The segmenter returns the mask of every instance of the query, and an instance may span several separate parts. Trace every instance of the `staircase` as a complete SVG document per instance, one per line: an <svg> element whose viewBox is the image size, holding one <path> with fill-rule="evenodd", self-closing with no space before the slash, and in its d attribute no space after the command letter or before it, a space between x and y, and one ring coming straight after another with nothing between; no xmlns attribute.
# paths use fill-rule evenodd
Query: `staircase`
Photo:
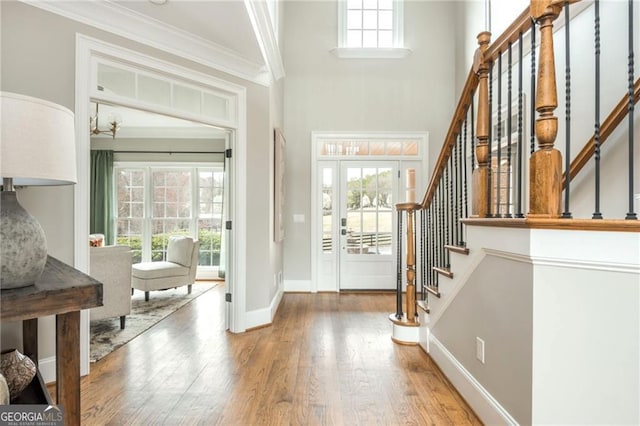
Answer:
<svg viewBox="0 0 640 426"><path fill-rule="evenodd" d="M579 15L571 16L571 1L535 0L493 44L488 33L478 35L479 47L422 203L415 210L415 259L407 258L407 280L415 273L415 303L412 299L413 286L407 286L407 304L415 305L418 318L402 313L400 283L393 335L402 326L417 328L402 336L405 343L415 338L486 424L640 424L640 227L634 203L640 180L636 170L640 157L640 115L635 112L640 86L633 64L634 26L639 27L638 2L596 2L582 7ZM610 57L611 49L623 54L623 84L611 82L609 77L620 69ZM572 60L571 49L581 51L595 44L598 48L586 63ZM595 88L574 92L592 67ZM555 59L565 53L564 75L557 80ZM564 103L558 101L556 84L564 80ZM614 93L613 87L624 87L626 93ZM523 78L525 68L532 70L529 79ZM564 50L554 51L554 42Z"/></svg>

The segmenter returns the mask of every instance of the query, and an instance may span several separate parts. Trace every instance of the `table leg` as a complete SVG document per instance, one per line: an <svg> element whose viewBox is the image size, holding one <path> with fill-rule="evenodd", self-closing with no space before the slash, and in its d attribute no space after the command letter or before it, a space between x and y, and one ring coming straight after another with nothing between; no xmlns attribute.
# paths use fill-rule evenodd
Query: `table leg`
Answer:
<svg viewBox="0 0 640 426"><path fill-rule="evenodd" d="M56 385L57 404L63 407L64 411L64 425L80 425L80 350L79 346L80 336L80 311L56 315Z"/></svg>
<svg viewBox="0 0 640 426"><path fill-rule="evenodd" d="M29 357L37 366L38 364L38 318L23 320L23 353Z"/></svg>

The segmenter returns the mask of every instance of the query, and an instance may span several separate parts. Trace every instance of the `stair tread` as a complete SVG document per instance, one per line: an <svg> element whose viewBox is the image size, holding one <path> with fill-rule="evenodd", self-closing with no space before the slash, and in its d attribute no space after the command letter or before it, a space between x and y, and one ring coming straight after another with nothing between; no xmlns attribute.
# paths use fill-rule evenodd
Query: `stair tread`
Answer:
<svg viewBox="0 0 640 426"><path fill-rule="evenodd" d="M438 287L432 287L428 286L424 288L431 294L439 298L441 297L441 296L437 288Z"/></svg>
<svg viewBox="0 0 640 426"><path fill-rule="evenodd" d="M458 245L445 245L445 248L450 251L453 252L465 255L469 255L469 250L467 247Z"/></svg>
<svg viewBox="0 0 640 426"><path fill-rule="evenodd" d="M433 270L444 276L445 276L449 278L453 278L454 274L453 273L449 268L439 267L433 267Z"/></svg>

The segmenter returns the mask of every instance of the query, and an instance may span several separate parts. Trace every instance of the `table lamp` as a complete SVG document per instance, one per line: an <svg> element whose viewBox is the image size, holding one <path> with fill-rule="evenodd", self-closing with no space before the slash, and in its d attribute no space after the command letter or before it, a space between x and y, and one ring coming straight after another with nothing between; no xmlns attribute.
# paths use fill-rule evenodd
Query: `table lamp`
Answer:
<svg viewBox="0 0 640 426"><path fill-rule="evenodd" d="M44 232L37 220L22 207L17 200L15 187L38 185L63 185L76 183L76 168L74 116L71 111L59 105L32 97L0 91L1 104L0 111L1 122L0 141L0 175L3 179L0 203L0 264L0 290L23 287L34 284L44 269L47 256L47 248Z"/></svg>

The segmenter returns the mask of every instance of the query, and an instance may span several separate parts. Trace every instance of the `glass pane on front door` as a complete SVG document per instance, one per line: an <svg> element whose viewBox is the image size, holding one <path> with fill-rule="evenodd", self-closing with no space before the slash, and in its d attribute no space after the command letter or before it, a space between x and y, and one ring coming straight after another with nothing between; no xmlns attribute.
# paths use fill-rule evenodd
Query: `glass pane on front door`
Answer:
<svg viewBox="0 0 640 426"><path fill-rule="evenodd" d="M391 181L392 177L392 169L387 167L347 167L347 172L346 245L348 254L391 254L392 240L392 220L393 202Z"/></svg>

